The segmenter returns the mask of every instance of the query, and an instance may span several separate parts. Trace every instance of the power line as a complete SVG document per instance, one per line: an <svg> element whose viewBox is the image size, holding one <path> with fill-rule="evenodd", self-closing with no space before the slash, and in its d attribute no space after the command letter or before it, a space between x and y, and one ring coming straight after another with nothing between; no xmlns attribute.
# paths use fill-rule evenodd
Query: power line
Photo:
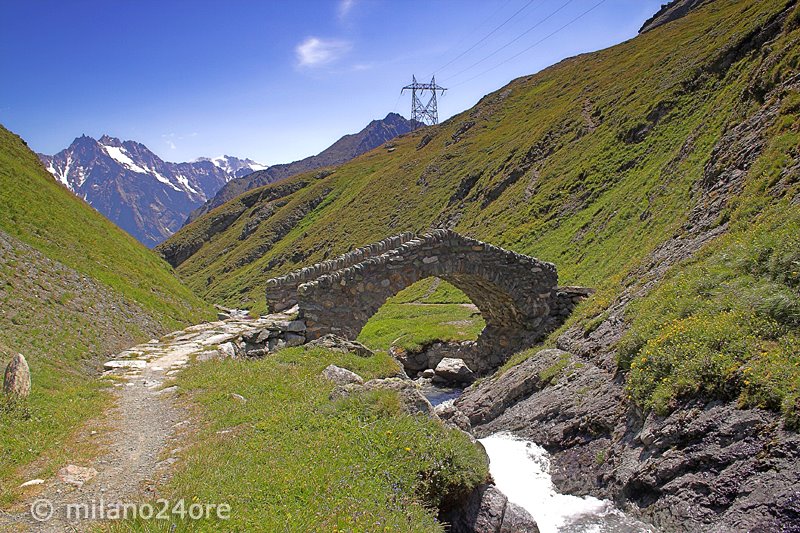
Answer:
<svg viewBox="0 0 800 533"><path fill-rule="evenodd" d="M518 53L472 77L451 87L452 88L463 85L513 60L527 52L580 19L607 1L605 0L601 0L565 24Z"/></svg>
<svg viewBox="0 0 800 533"><path fill-rule="evenodd" d="M434 71L434 73L438 72L442 70L459 59L479 45L504 26L520 13L537 0L529 0L528 2L499 25L492 30L486 35L467 49Z"/></svg>
<svg viewBox="0 0 800 533"><path fill-rule="evenodd" d="M448 51L448 52L453 49L459 48L462 43L468 39L466 38L473 36L482 27L493 20L497 14L505 8L512 0L507 0L501 4L494 10L490 16L485 18L470 30L469 32L465 32L462 36ZM432 76L438 71L434 71L430 74ZM449 64L448 62L445 66Z"/></svg>
<svg viewBox="0 0 800 533"><path fill-rule="evenodd" d="M574 0L568 0L561 5L561 6L544 18L540 20L521 34L483 58L449 77L448 79L456 78L462 74L470 70L481 63L492 57L509 46L516 42L523 37L548 20L562 10Z"/></svg>

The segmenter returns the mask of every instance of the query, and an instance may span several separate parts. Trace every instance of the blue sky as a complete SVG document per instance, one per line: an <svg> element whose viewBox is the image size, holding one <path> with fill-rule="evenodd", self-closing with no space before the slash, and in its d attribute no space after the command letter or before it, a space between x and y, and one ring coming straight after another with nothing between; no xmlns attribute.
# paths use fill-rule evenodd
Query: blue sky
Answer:
<svg viewBox="0 0 800 533"><path fill-rule="evenodd" d="M434 72L440 85L450 88L438 103L441 120L474 105L483 95L499 88L516 77L532 73L569 56L610 46L632 37L663 0L547 0L159 0L2 0L0 23L0 123L23 137L35 151L52 154L66 147L76 136L105 134L142 142L168 161L182 161L223 154L250 157L267 164L292 161L320 151L344 134L357 131L373 119L394 111L409 117L410 96L398 94L414 75L426 82Z"/></svg>

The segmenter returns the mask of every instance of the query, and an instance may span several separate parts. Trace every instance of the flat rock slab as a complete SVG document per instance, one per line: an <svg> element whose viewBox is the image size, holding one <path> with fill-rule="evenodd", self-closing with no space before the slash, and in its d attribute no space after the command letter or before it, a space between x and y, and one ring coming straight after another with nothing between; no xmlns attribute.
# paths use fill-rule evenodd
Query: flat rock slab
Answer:
<svg viewBox="0 0 800 533"><path fill-rule="evenodd" d="M104 368L111 370L116 369L143 369L147 367L147 362L143 360L132 359L130 360L114 360L108 361L104 364Z"/></svg>

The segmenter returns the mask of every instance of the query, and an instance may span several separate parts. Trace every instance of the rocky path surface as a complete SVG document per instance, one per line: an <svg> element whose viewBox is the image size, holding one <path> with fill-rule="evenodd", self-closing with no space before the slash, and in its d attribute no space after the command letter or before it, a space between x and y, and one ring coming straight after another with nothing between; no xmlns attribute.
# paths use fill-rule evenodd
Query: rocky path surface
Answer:
<svg viewBox="0 0 800 533"><path fill-rule="evenodd" d="M176 462L176 439L192 425L187 412L175 402L176 388L170 384L171 378L193 360L232 356L232 347L236 344L243 345L241 338L274 328L276 324L287 324L288 316L273 315L259 319L233 319L196 325L123 351L105 364L105 375L115 380L114 387L115 405L87 426L96 429L97 437L102 443L101 452L90 464L64 465L53 479L35 480L42 489L9 514L0 512L0 530L57 532L90 530L98 525L96 521L67 519L69 504L85 504L99 512L102 501L106 510L113 504L153 501L155 485L169 476L169 467Z"/></svg>

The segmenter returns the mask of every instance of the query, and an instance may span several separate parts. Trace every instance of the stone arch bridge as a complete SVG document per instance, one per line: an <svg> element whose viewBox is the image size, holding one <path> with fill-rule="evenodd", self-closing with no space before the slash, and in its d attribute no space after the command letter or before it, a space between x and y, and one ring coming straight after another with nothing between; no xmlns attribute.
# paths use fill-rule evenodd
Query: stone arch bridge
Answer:
<svg viewBox="0 0 800 533"><path fill-rule="evenodd" d="M301 318L305 320L307 341L331 333L354 340L365 324L390 297L416 282L429 277L445 279L464 292L481 312L486 324L474 348L477 354L470 357L474 371L482 373L497 367L513 353L538 341L564 321L578 301L591 293L590 289L557 287L557 273L554 265L445 230L437 230L418 236L407 232L340 256L267 281L266 299L271 311L276 312L298 305Z"/></svg>

